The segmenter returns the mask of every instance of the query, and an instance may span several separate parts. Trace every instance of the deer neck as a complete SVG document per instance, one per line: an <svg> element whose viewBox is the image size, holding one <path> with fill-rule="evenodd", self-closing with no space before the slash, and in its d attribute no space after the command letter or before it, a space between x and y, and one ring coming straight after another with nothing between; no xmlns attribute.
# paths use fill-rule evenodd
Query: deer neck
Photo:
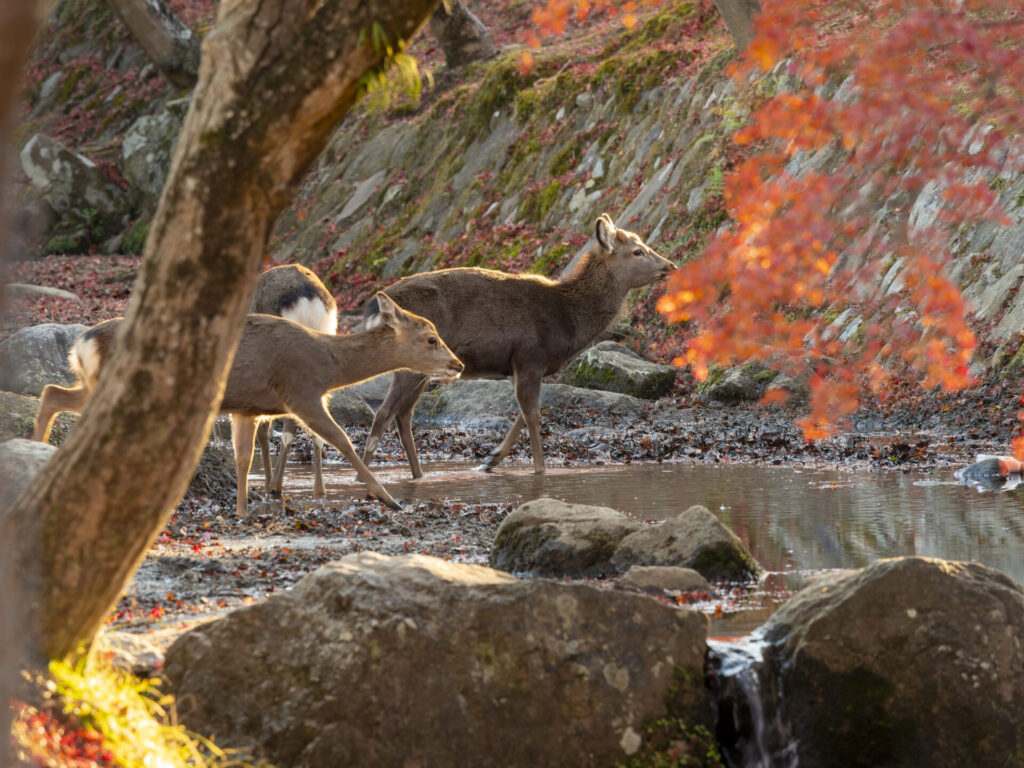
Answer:
<svg viewBox="0 0 1024 768"><path fill-rule="evenodd" d="M603 259L592 252L587 254L573 272L558 284L566 305L574 319L575 346L580 349L588 345L614 321L620 311L629 289L610 272Z"/></svg>
<svg viewBox="0 0 1024 768"><path fill-rule="evenodd" d="M334 364L332 370L332 389L355 384L393 370L403 367L396 355L394 333L390 328L378 327L371 330L348 335L329 336L331 356Z"/></svg>

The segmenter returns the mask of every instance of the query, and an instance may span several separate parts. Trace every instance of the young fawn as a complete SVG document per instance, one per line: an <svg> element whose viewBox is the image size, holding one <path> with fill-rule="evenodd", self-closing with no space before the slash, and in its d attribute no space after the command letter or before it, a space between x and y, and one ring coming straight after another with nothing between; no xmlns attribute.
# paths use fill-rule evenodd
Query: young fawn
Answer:
<svg viewBox="0 0 1024 768"><path fill-rule="evenodd" d="M288 265L271 268L262 273L257 284L249 312L280 316L325 334L335 334L337 330L337 303L326 287L312 271L300 265ZM280 448L276 464L272 469L270 461L270 420L261 420L257 427L256 440L259 446L265 473L265 486L268 493L281 494L286 463L297 429L297 422L291 418L284 418ZM323 439L313 434L314 496L319 499L326 495L323 481L322 466Z"/></svg>
<svg viewBox="0 0 1024 768"><path fill-rule="evenodd" d="M284 318L257 314L249 315L225 386L220 412L231 414L233 444L238 477L237 515L245 516L247 508L248 474L251 466L256 426L261 419L291 415L344 455L374 496L395 510L400 507L361 460L344 430L332 419L323 402L329 392L393 370L407 368L426 376L457 377L464 367L457 357L447 348L431 321L399 308L387 295L377 294L381 322L373 329L344 337L321 333ZM49 384L43 392L33 438L46 442L55 414L64 410L80 412L94 390L100 369L115 340L119 318L95 325L76 340L69 357L80 383L71 389Z"/></svg>
<svg viewBox="0 0 1024 768"><path fill-rule="evenodd" d="M568 360L592 343L616 318L629 291L663 278L676 266L645 244L638 235L618 228L606 214L596 220L597 245L586 254L572 274L560 280L474 268L455 268L408 276L385 290L386 294L406 308L433 321L446 342L465 364L464 377L500 374L512 376L520 413L498 448L494 450L482 467L489 471L508 454L524 426L528 426L535 472L542 473L545 467L541 441L539 403L542 376L557 372ZM362 458L369 462L385 430L395 419L414 479L423 476L411 431L412 413L428 381L421 373L400 371L395 374L385 399L376 413ZM377 296L367 307L367 328L383 320Z"/></svg>

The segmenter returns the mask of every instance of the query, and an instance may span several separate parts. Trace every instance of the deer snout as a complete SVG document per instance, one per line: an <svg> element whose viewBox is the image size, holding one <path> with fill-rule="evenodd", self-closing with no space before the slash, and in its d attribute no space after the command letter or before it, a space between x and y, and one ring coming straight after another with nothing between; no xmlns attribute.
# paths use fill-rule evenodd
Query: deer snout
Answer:
<svg viewBox="0 0 1024 768"><path fill-rule="evenodd" d="M464 371L465 367L461 361L456 360L448 365L448 373L454 378L456 378Z"/></svg>
<svg viewBox="0 0 1024 768"><path fill-rule="evenodd" d="M663 279L676 269L676 265L672 262L659 254L652 252L659 260L659 279Z"/></svg>

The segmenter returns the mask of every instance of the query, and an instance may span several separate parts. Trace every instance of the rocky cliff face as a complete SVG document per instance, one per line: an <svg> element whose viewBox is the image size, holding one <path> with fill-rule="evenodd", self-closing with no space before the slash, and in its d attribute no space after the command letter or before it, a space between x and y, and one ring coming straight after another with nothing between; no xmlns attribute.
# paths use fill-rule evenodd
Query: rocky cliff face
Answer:
<svg viewBox="0 0 1024 768"><path fill-rule="evenodd" d="M589 244L596 215L605 212L678 262L697 256L712 232L728 220L721 199L722 177L739 150L729 139L758 99L788 86L781 69L739 86L724 73L732 54L731 41L714 18L700 19L688 2L678 2L651 14L632 31L613 25L590 25L542 51L529 75L520 74L515 50L455 71L443 70L415 104L405 100L389 110L359 109L342 124L278 223L270 253L279 261L298 261L315 267L347 307L356 309L373 287L412 272L447 266L480 265L555 275ZM46 46L65 45L59 69L38 67L30 79L31 124L23 137L27 144L37 126L100 161L117 151L105 168L123 183L127 204L115 222L84 224L93 208L63 215L48 250L63 250L102 241L109 251L139 248L185 102L166 103L176 95L161 89L148 109L131 93L95 76L96 63L104 59L115 80L132 72L152 78L131 40L109 34L79 51L72 40L96 26L95 12L71 22L77 0L66 0L58 6ZM1009 224L980 226L957 234L950 268L974 306L981 331L992 340L976 368L1019 369L1024 362L1017 337L1024 322L1024 296L1017 291L1024 276L1024 176L1007 174L991 179L1009 214ZM653 309L655 289L634 299L630 321L648 336L655 357L671 356L675 342ZM884 224L907 210L910 227L929 225L938 214L940 189L928 187L914 201L878 201L878 222ZM98 142L69 127L68 113L109 108ZM813 155L795 155L788 170L794 174L829 167L838 157L830 148ZM841 306L833 309L837 335L853 340L864 318ZM902 264L894 262L875 291L899 290ZM831 83L824 95L843 99L843 83ZM418 52L429 64L431 53L427 40ZM496 38L507 41L514 22ZM195 23L197 2L186 3Z"/></svg>

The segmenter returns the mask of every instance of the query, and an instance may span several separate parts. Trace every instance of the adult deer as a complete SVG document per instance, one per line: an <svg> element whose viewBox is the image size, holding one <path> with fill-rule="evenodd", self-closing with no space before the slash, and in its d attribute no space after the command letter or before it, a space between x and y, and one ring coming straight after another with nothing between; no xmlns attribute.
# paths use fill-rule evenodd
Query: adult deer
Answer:
<svg viewBox="0 0 1024 768"><path fill-rule="evenodd" d="M504 439L483 464L488 472L508 454L524 426L528 426L535 472L542 473L545 468L540 432L539 403L542 377L557 372L566 362L596 339L616 318L629 291L651 283L667 275L676 265L653 251L637 234L617 228L607 213L596 220L596 243L569 276L557 281L535 275L505 273L477 268L455 268L408 276L385 290L386 294L410 310L432 320L446 342L465 364L464 378L496 374L512 376L520 412ZM413 410L429 379L420 373L396 371L387 394L375 416L362 458L369 463L385 431L395 419L414 479L423 476L411 431ZM366 308L367 328L382 320L378 295Z"/></svg>
<svg viewBox="0 0 1024 768"><path fill-rule="evenodd" d="M292 415L346 457L373 495L392 508L400 507L361 460L344 430L332 418L323 403L328 392L397 369L407 368L428 376L458 377L464 366L444 343L431 321L399 308L386 294L376 295L381 322L373 329L347 336L320 333L285 318L255 314L248 316L226 383L220 412L231 414L233 444L238 477L237 515L247 515L248 474L251 466L257 422L261 419ZM73 346L68 358L80 382L73 388L49 385L43 390L33 438L46 442L56 414L61 411L81 412L94 389L103 363L113 346L120 318L102 322L83 333Z"/></svg>
<svg viewBox="0 0 1024 768"><path fill-rule="evenodd" d="M266 270L259 277L249 312L285 317L306 327L328 334L336 334L338 321L336 301L321 280L309 269L300 265L284 265ZM261 420L257 428L256 439L259 446L265 473L265 486L268 493L282 494L283 479L289 451L297 430L297 422L291 418L284 418L277 464L272 468L270 460L270 420ZM322 466L323 439L313 434L314 496L319 499L326 495L323 479Z"/></svg>

